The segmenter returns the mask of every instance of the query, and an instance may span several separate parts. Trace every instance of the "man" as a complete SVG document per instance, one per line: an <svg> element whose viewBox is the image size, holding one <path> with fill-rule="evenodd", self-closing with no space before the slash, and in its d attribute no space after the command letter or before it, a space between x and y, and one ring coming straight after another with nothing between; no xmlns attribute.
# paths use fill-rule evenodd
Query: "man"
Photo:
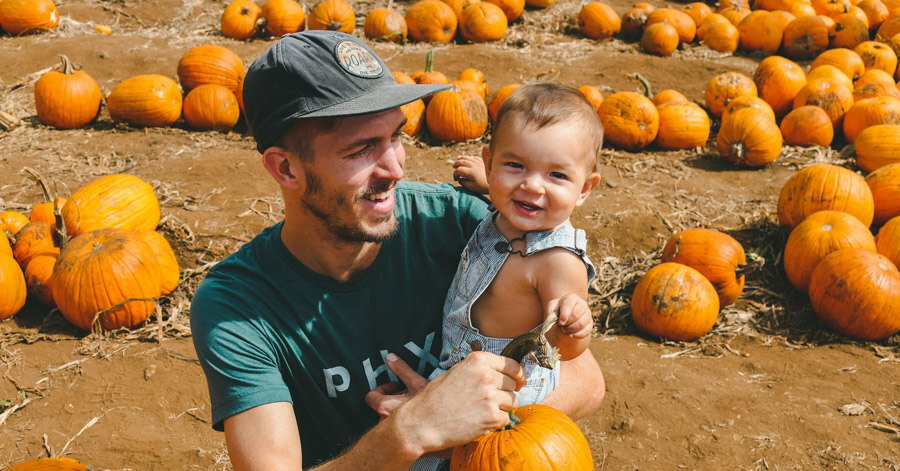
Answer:
<svg viewBox="0 0 900 471"><path fill-rule="evenodd" d="M310 31L284 36L252 63L244 82L244 100L247 120L267 171L283 189L285 220L267 229L210 271L193 299L191 319L195 346L209 384L214 428L224 431L231 462L236 470L295 470L321 464L320 469L407 469L418 457L462 444L502 426L524 380L521 366L506 358L478 351L429 384L423 378L435 367L440 346L440 310L464 244L486 211L486 202L453 186L401 182L405 154L400 139L405 117L397 107L447 87L397 84L383 62L360 39L338 32ZM579 418L600 404L604 389L602 374L589 351L563 366L561 386L545 402ZM563 313L588 307L578 296L563 296L546 307Z"/></svg>

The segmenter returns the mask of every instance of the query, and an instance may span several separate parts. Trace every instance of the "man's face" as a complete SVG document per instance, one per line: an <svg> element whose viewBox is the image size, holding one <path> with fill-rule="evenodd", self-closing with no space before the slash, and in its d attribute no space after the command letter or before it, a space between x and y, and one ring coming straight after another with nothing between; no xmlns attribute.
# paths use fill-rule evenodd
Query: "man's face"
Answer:
<svg viewBox="0 0 900 471"><path fill-rule="evenodd" d="M396 228L394 188L402 177L405 153L400 141L401 129L407 120L399 108L371 115L343 118L335 128L321 133L311 139L310 159L300 160L300 166L304 169L305 179L304 191L299 204L322 223L328 232L340 243L379 242L386 240Z"/></svg>

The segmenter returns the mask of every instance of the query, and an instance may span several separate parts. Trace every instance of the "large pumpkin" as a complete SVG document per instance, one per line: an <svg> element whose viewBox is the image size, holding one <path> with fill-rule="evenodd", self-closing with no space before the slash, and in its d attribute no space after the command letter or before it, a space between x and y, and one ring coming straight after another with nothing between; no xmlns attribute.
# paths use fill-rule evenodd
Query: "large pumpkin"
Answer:
<svg viewBox="0 0 900 471"><path fill-rule="evenodd" d="M228 88L222 85L212 84L203 84L193 89L188 93L183 102L183 113L185 121L193 128L201 130L217 130L226 132L232 129L238 122L240 115L240 108L233 92Z"/></svg>
<svg viewBox="0 0 900 471"><path fill-rule="evenodd" d="M459 30L461 35L467 40L474 43L479 42L496 41L502 39L506 32L508 27L508 20L502 9L498 6L485 1L472 4L465 7L459 19Z"/></svg>
<svg viewBox="0 0 900 471"><path fill-rule="evenodd" d="M595 1L586 4L582 7L577 16L577 23L580 30L586 37L593 39L610 39L620 31L621 27L621 19L616 11L611 7L603 2Z"/></svg>
<svg viewBox="0 0 900 471"><path fill-rule="evenodd" d="M0 298L0 319L6 319L16 314L25 304L27 293L27 289L25 280L22 269L12 255L5 252L0 252L0 290L3 294Z"/></svg>
<svg viewBox="0 0 900 471"><path fill-rule="evenodd" d="M13 36L38 32L55 28L59 22L59 17L57 8L52 0L2 0L0 4L0 27L9 34Z"/></svg>
<svg viewBox="0 0 900 471"><path fill-rule="evenodd" d="M874 201L870 190L863 177L848 169L833 164L819 163L800 170L790 177L781 190L777 205L779 224L789 232L808 216L819 210L832 210L843 211L856 217L865 227L869 227L873 219L874 209Z"/></svg>
<svg viewBox="0 0 900 471"><path fill-rule="evenodd" d="M806 84L806 75L803 69L796 63L780 56L769 56L761 61L754 72L753 80L757 87L758 95L771 105L777 117L783 116L793 108L793 101L799 91Z"/></svg>
<svg viewBox="0 0 900 471"><path fill-rule="evenodd" d="M663 103L657 107L659 115L659 127L654 143L664 149L687 149L705 146L710 133L710 120L705 110L691 101Z"/></svg>
<svg viewBox="0 0 900 471"><path fill-rule="evenodd" d="M77 460L69 458L41 458L43 459L32 460L20 463L6 469L5 471L87 471L86 466Z"/></svg>
<svg viewBox="0 0 900 471"><path fill-rule="evenodd" d="M135 176L127 174L115 174L98 178L76 191L68 200L61 210L67 233L73 236L102 228L115 227L132 230L141 229L155 229L159 222L160 216L159 202L150 184Z"/></svg>
<svg viewBox="0 0 900 471"><path fill-rule="evenodd" d="M886 222L879 230L876 239L876 246L877 252L887 257L891 262L900 268L900 217L894 217Z"/></svg>
<svg viewBox="0 0 900 471"><path fill-rule="evenodd" d="M222 85L237 93L239 84L244 74L244 67L242 59L235 53L229 49L218 45L201 45L189 49L180 59L177 66L177 75L183 88L188 91L202 84L215 84Z"/></svg>
<svg viewBox="0 0 900 471"><path fill-rule="evenodd" d="M861 223L854 217L841 211L818 211L805 219L792 231L785 245L783 262L786 275L790 283L799 291L807 293L810 277L815 267L823 257L836 250L848 247L857 247L876 252L875 240L868 228Z"/></svg>
<svg viewBox="0 0 900 471"><path fill-rule="evenodd" d="M730 305L739 297L744 287L745 277L743 270L747 264L744 250L740 243L730 236L719 231L701 228L693 228L681 231L671 236L663 248L662 261L679 263L695 269L705 276L713 285L718 295L720 308Z"/></svg>
<svg viewBox="0 0 900 471"><path fill-rule="evenodd" d="M824 21L818 16L801 16L793 20L784 28L782 46L785 56L792 59L802 59L813 58L829 47L829 33L828 28Z"/></svg>
<svg viewBox="0 0 900 471"><path fill-rule="evenodd" d="M513 409L512 413L519 421L504 428L490 433L467 444L454 447L450 463L450 471L497 471L506 470L535 471L586 471L594 469L591 452L587 441L576 424L565 414L551 407L540 404L535 404Z"/></svg>
<svg viewBox="0 0 900 471"><path fill-rule="evenodd" d="M757 87L753 80L741 73L737 72L725 72L714 77L708 82L705 91L705 102L710 112L717 117L721 117L725 106L729 104L732 99L744 96L757 96Z"/></svg>
<svg viewBox="0 0 900 471"><path fill-rule="evenodd" d="M256 35L259 26L257 23L261 15L261 9L256 3L251 0L234 0L226 6L220 18L220 25L223 36L234 39L244 40L249 39Z"/></svg>
<svg viewBox="0 0 900 471"><path fill-rule="evenodd" d="M309 30L325 30L338 31L350 34L355 30L355 13L351 5L344 0L322 0L315 5L310 12L307 22L307 26Z"/></svg>
<svg viewBox="0 0 900 471"><path fill-rule="evenodd" d="M112 119L117 122L125 122L133 125L165 127L174 123L181 116L182 108L182 92L176 83L171 79L161 75L147 74L133 77L120 82L110 93L107 98L107 107Z"/></svg>
<svg viewBox="0 0 900 471"><path fill-rule="evenodd" d="M806 105L794 109L785 116L779 126L786 145L805 147L816 146L828 147L834 138L834 129L832 120L826 112L818 106Z"/></svg>
<svg viewBox="0 0 900 471"><path fill-rule="evenodd" d="M826 79L810 79L798 92L793 102L793 109L809 105L820 107L827 113L833 124L834 129L841 131L845 112L850 109L854 101L851 90L840 84Z"/></svg>
<svg viewBox="0 0 900 471"><path fill-rule="evenodd" d="M809 294L812 306L817 315L834 330L846 336L864 340L882 340L900 331L900 273L895 265L881 254L861 248L847 248L830 253L816 267L810 279Z"/></svg>
<svg viewBox="0 0 900 471"><path fill-rule="evenodd" d="M383 7L374 9L366 16L363 27L365 37L374 40L383 40L398 43L406 42L408 31L407 23L403 15L392 9Z"/></svg>
<svg viewBox="0 0 900 471"><path fill-rule="evenodd" d="M464 141L481 137L486 132L488 121L488 109L483 99L474 91L454 86L449 90L445 90L433 95L426 108L426 126L432 137L441 141L456 142Z"/></svg>
<svg viewBox="0 0 900 471"><path fill-rule="evenodd" d="M62 315L79 329L92 330L95 324L104 330L136 327L142 323L154 312L156 304L154 299L161 294L160 273L156 253L132 231L114 228L108 228L85 233L75 237L66 244L59 255L51 282L53 298Z"/></svg>
<svg viewBox="0 0 900 471"><path fill-rule="evenodd" d="M60 67L43 74L35 85L34 95L36 111L42 123L62 129L80 128L94 120L98 115L102 98L102 93L96 81L84 71L75 69L69 58L64 55L60 55L61 61Z"/></svg>
<svg viewBox="0 0 900 471"><path fill-rule="evenodd" d="M900 162L882 167L866 176L865 180L867 184L872 192L874 205L874 217L873 221L875 225L881 225L894 218L900 215Z"/></svg>
<svg viewBox="0 0 900 471"><path fill-rule="evenodd" d="M680 341L693 341L707 333L715 323L719 309L718 295L710 281L694 268L674 262L666 262L651 268L639 281L635 288L631 302L632 318L638 329L650 335Z"/></svg>
<svg viewBox="0 0 900 471"><path fill-rule="evenodd" d="M722 157L736 164L752 167L761 167L776 160L780 156L783 144L782 135L776 122L772 120L767 112L758 108L744 108L730 114L722 123L717 136L716 147Z"/></svg>
<svg viewBox="0 0 900 471"><path fill-rule="evenodd" d="M405 16L410 38L419 42L448 42L453 39L457 31L458 19L450 6L439 0L420 0L409 8Z"/></svg>
<svg viewBox="0 0 900 471"><path fill-rule="evenodd" d="M878 124L900 124L900 99L890 96L880 96L873 98L869 98L858 100L853 104L844 116L843 129L845 138L850 142L854 142L861 132L868 127Z"/></svg>
<svg viewBox="0 0 900 471"><path fill-rule="evenodd" d="M855 153L857 165L866 172L872 172L888 164L900 162L900 125L892 124L875 124L862 130L849 148Z"/></svg>
<svg viewBox="0 0 900 471"><path fill-rule="evenodd" d="M604 127L604 137L611 144L632 151L637 151L652 143L656 137L659 127L659 113L649 97L633 92L626 91L615 93L604 99L596 111Z"/></svg>
<svg viewBox="0 0 900 471"><path fill-rule="evenodd" d="M281 36L303 30L305 24L306 16L302 6L294 0L267 0L265 4L262 6L260 15L266 19L265 31L270 35L277 38Z"/></svg>

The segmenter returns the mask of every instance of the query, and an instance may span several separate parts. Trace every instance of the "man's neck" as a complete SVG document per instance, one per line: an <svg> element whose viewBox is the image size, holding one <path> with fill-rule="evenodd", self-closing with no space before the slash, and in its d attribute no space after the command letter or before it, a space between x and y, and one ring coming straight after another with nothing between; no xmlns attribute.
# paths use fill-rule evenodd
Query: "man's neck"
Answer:
<svg viewBox="0 0 900 471"><path fill-rule="evenodd" d="M310 270L338 281L349 281L367 269L375 260L382 245L380 242L350 242L342 241L325 229L320 222L286 217L281 232L282 241L290 253Z"/></svg>

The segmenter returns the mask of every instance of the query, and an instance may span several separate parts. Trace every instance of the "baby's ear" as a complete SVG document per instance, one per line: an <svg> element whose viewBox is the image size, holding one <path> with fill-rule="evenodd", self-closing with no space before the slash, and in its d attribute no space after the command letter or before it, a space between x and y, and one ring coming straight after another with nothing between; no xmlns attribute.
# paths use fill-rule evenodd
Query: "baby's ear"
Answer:
<svg viewBox="0 0 900 471"><path fill-rule="evenodd" d="M593 172L589 174L585 181L578 199L576 205L581 205L587 198L592 190L600 183L601 179L601 175L599 171L597 172Z"/></svg>
<svg viewBox="0 0 900 471"><path fill-rule="evenodd" d="M484 145L482 148L482 159L484 163L485 170L485 174L489 176L491 169L492 153L489 145Z"/></svg>

